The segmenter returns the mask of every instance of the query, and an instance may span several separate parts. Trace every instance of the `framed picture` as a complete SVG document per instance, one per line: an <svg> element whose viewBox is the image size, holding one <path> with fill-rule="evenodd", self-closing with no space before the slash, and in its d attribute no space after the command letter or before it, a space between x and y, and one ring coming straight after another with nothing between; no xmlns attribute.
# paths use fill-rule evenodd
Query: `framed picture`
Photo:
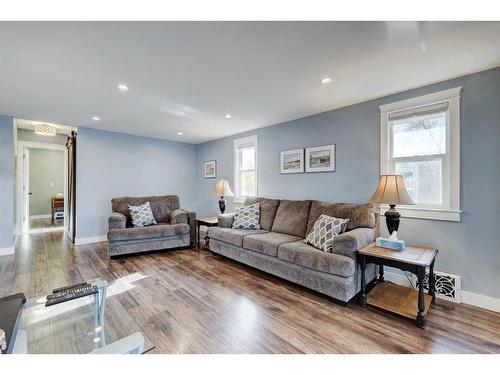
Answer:
<svg viewBox="0 0 500 375"><path fill-rule="evenodd" d="M207 179L212 178L216 178L217 174L217 167L216 160L213 160L209 161L205 161L204 164L204 178Z"/></svg>
<svg viewBox="0 0 500 375"><path fill-rule="evenodd" d="M306 172L331 172L335 171L335 144L330 145L322 146L310 148L306 148L305 153L306 164L305 168Z"/></svg>
<svg viewBox="0 0 500 375"><path fill-rule="evenodd" d="M304 149L299 149L295 150L284 151L280 152L280 174L304 173Z"/></svg>

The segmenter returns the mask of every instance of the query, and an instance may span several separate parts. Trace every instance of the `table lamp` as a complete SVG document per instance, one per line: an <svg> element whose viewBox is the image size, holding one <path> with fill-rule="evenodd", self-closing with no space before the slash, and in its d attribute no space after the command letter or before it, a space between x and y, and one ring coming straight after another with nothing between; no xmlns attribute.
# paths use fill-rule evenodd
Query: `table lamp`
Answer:
<svg viewBox="0 0 500 375"><path fill-rule="evenodd" d="M397 204L408 205L414 205L415 203L407 191L404 184L404 180L402 175L381 175L378 186L368 203L389 204L390 208L385 214L387 227L390 235L388 239L390 241L398 241L397 235L398 227L399 229L400 213L395 208Z"/></svg>
<svg viewBox="0 0 500 375"><path fill-rule="evenodd" d="M229 186L229 184L227 180L222 179L216 182L215 188L212 194L212 195L216 197L220 197L219 202L219 206L221 213L224 213L226 206L226 201L223 197L234 196Z"/></svg>

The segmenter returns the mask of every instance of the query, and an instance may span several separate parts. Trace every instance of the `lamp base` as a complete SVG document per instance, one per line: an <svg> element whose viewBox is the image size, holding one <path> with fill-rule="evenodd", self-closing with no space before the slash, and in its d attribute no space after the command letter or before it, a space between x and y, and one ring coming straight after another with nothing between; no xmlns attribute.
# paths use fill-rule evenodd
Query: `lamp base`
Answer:
<svg viewBox="0 0 500 375"><path fill-rule="evenodd" d="M399 228L400 218L400 213L395 209L395 205L390 205L390 210L386 211L384 215L386 218L387 229L388 229L390 236L393 232L397 232ZM397 234L394 235L397 236Z"/></svg>
<svg viewBox="0 0 500 375"><path fill-rule="evenodd" d="M225 212L226 204L226 200L221 197L221 199L219 201L219 206L221 214L223 214Z"/></svg>
<svg viewBox="0 0 500 375"><path fill-rule="evenodd" d="M399 241L398 237L397 236L397 231L393 231L387 239L390 241Z"/></svg>

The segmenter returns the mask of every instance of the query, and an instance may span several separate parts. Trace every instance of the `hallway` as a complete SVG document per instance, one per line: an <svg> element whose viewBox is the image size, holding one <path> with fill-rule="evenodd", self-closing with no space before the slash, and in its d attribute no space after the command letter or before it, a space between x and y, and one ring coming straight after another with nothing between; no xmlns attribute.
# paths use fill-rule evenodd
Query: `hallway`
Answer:
<svg viewBox="0 0 500 375"><path fill-rule="evenodd" d="M49 218L39 219L31 219L30 217L29 223L29 227L28 229L29 233L40 233L51 232L64 231L64 219L62 218L53 220Z"/></svg>

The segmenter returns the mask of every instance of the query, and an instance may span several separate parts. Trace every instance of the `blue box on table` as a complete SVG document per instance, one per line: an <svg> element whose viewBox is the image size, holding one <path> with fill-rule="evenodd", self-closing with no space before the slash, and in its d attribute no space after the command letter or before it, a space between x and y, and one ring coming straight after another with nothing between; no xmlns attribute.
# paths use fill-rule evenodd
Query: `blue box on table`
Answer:
<svg viewBox="0 0 500 375"><path fill-rule="evenodd" d="M390 249L398 251L403 251L405 248L405 241L403 240L392 240L388 238L378 237L376 240L376 246Z"/></svg>

